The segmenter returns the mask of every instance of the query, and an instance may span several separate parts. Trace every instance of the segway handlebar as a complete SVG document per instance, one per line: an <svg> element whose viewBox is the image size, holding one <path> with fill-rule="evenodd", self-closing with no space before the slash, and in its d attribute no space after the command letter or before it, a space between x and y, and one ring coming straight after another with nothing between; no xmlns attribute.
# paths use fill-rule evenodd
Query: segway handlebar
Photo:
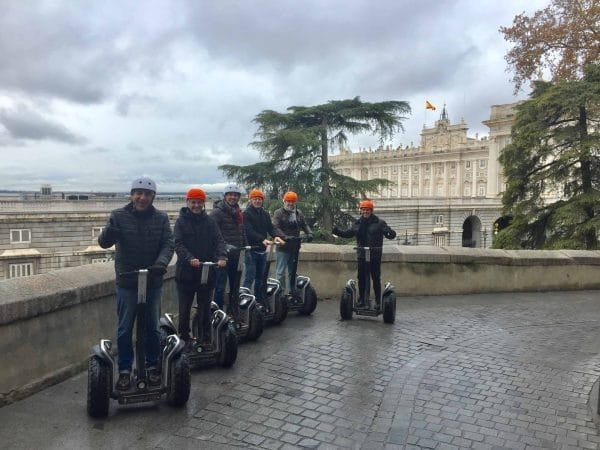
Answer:
<svg viewBox="0 0 600 450"><path fill-rule="evenodd" d="M195 268L201 271L200 279L200 283L203 284L207 284L210 270L210 268L216 266L217 264L216 262L210 261L201 262L203 261L199 262L200 266Z"/></svg>
<svg viewBox="0 0 600 450"><path fill-rule="evenodd" d="M119 276L123 276L138 275L145 272L146 273L150 272L150 270L148 269L137 269L139 270L135 270L122 272L119 273Z"/></svg>
<svg viewBox="0 0 600 450"><path fill-rule="evenodd" d="M312 236L311 236L307 234L303 234L299 236L285 236L283 239L284 241L289 242L298 241L303 242L308 241L312 239Z"/></svg>

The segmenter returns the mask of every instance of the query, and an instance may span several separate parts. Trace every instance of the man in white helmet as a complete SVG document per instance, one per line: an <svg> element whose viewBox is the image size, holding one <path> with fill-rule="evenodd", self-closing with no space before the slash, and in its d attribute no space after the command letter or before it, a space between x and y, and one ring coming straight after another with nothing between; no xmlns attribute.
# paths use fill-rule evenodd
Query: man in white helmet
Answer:
<svg viewBox="0 0 600 450"><path fill-rule="evenodd" d="M148 383L153 386L159 386L161 382L159 367L160 347L159 317L160 313L160 300L163 276L174 252L174 239L167 214L156 209L152 204L156 194L156 184L150 178L142 177L134 180L131 185L130 196L130 203L121 208L112 211L107 224L98 238L99 245L104 249L116 245L115 261L117 314L118 318L117 331L118 359L119 378L116 386L118 390L127 391L131 385L131 373L133 358L132 334L137 302L137 276L131 272L141 269L149 269L145 324L144 345Z"/></svg>
<svg viewBox="0 0 600 450"><path fill-rule="evenodd" d="M226 243L229 247L228 258L226 267L217 269L214 297L214 300L222 309L224 305L224 296L227 280L229 280L230 299L236 297L230 294L239 288L237 281L237 269L240 252L239 248L246 245L246 241L243 223L243 215L239 205L239 201L243 192L237 184L230 184L225 187L223 200L219 200L214 203L212 211L210 215L216 222ZM228 307L228 312L234 315L237 314L238 305L230 301Z"/></svg>

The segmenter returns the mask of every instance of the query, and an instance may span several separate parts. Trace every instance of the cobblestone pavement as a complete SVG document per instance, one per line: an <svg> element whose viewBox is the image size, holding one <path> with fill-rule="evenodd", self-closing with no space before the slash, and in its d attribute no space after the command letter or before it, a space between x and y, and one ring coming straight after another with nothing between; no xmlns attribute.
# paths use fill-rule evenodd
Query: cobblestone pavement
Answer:
<svg viewBox="0 0 600 450"><path fill-rule="evenodd" d="M0 448L226 448L237 447L274 449L297 448L474 448L478 449L599 448L600 436L588 406L589 393L600 372L600 291L527 293L399 298L396 324L384 325L381 319L357 318L341 323L336 300L321 301L312 317L290 315L281 327L268 328L258 342L242 345L234 368L194 371L192 396L185 409L172 409L163 402L147 407L118 407L113 401L109 419L92 421L85 413L86 376L81 374L24 400L0 409Z"/></svg>

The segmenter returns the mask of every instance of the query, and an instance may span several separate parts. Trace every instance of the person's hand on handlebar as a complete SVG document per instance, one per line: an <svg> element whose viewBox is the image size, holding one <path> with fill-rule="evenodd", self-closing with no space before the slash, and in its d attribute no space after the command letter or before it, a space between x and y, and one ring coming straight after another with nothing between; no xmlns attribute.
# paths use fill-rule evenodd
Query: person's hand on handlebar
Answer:
<svg viewBox="0 0 600 450"><path fill-rule="evenodd" d="M270 245L274 242L270 240L265 238L262 242L262 244L266 247L270 246Z"/></svg>
<svg viewBox="0 0 600 450"><path fill-rule="evenodd" d="M217 267L222 268L226 266L227 261L223 259L219 259L217 262Z"/></svg>
<svg viewBox="0 0 600 450"><path fill-rule="evenodd" d="M190 260L190 265L195 268L201 267L200 266L200 261L196 258Z"/></svg>
<svg viewBox="0 0 600 450"><path fill-rule="evenodd" d="M281 238L277 236L277 237L274 238L273 242L278 245L285 245L285 241Z"/></svg>

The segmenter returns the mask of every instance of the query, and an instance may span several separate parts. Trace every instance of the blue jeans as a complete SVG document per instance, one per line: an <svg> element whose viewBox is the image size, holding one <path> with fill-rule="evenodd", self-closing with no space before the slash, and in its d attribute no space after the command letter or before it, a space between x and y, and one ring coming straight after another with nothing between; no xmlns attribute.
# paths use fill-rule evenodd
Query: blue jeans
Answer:
<svg viewBox="0 0 600 450"><path fill-rule="evenodd" d="M131 372L133 361L133 345L132 341L133 333L133 326L136 318L137 300L137 289L122 288L117 286L116 291L117 314L118 318L117 331L118 361L118 366L119 372L127 371ZM155 368L159 367L160 347L159 316L160 312L161 286L158 288L148 289L146 301L146 306L144 340L145 363L147 368Z"/></svg>
<svg viewBox="0 0 600 450"><path fill-rule="evenodd" d="M229 258L225 267L216 269L214 300L221 310L224 306L224 297L227 281L229 279L229 288L231 293L233 287L237 285L237 276L238 278L237 268L239 259L239 255L238 257ZM238 290L239 286L237 286Z"/></svg>
<svg viewBox="0 0 600 450"><path fill-rule="evenodd" d="M297 253L282 252L284 251L276 250L276 275L281 287L283 293L292 293L295 289L295 278L294 267L297 256ZM287 273L287 278L288 284L286 284L286 271Z"/></svg>
<svg viewBox="0 0 600 450"><path fill-rule="evenodd" d="M251 289L254 282L254 293L256 300L262 303L264 299L264 288L265 272L267 256L265 251L261 252L252 250L246 252L245 259L245 273L243 286Z"/></svg>

